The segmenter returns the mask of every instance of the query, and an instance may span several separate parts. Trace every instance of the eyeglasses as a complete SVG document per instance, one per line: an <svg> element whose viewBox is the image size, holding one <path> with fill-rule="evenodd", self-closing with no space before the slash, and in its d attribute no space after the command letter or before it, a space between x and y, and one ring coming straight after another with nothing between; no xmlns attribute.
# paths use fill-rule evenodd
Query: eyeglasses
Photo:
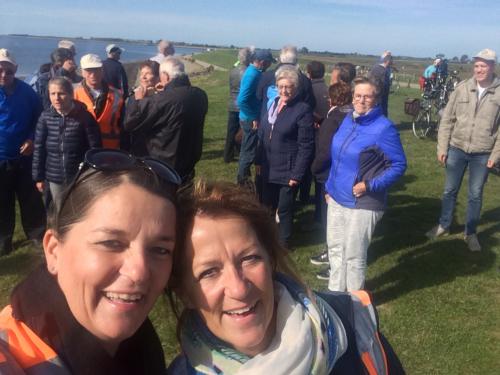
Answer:
<svg viewBox="0 0 500 375"><path fill-rule="evenodd" d="M133 156L122 150L106 149L95 148L87 151L84 158L74 179L66 190L61 202L58 212L60 215L65 203L79 181L84 171L91 168L97 171L108 172L116 172L136 169L141 167L150 171L153 175L174 187L173 191L174 193L182 182L178 173L166 163L150 157L140 158Z"/></svg>
<svg viewBox="0 0 500 375"><path fill-rule="evenodd" d="M363 99L367 101L371 101L375 98L374 97L373 95L360 95L358 94L353 96L354 100L359 101L361 101Z"/></svg>

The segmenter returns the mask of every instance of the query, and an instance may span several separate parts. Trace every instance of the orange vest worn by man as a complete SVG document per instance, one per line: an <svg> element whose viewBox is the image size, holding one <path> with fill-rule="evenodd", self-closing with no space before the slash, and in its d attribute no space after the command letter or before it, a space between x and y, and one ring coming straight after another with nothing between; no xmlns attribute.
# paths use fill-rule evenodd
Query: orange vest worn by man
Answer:
<svg viewBox="0 0 500 375"><path fill-rule="evenodd" d="M87 54L81 58L81 65L83 80L74 90L75 99L81 102L86 106L88 111L94 116L100 127L103 147L116 149L120 149L120 120L123 104L123 93L119 90L105 83L103 80L102 62L98 55L92 54Z"/></svg>

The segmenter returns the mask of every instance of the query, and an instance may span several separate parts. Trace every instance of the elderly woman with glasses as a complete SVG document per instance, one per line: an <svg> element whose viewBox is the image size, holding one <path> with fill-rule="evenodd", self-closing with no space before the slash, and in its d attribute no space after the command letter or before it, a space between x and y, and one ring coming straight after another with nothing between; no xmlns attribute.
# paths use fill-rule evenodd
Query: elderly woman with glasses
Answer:
<svg viewBox="0 0 500 375"><path fill-rule="evenodd" d="M328 207L327 212L327 242L330 266L330 276L328 288L333 291L350 291L364 289L367 252L375 226L381 218L386 207L387 191L404 173L406 168L406 159L399 135L393 123L383 115L379 102L379 94L377 84L366 78L354 79L353 111L345 117L334 137L331 146L332 162L326 186Z"/></svg>
<svg viewBox="0 0 500 375"><path fill-rule="evenodd" d="M262 113L258 134L259 140L256 160L257 170L261 174L263 183L262 192L262 199L264 203L276 211L276 215L279 222L280 238L283 244L287 246L292 233L293 211L293 203L296 190L310 165L314 152L314 126L313 109L298 96L299 74L296 66L284 65L275 72L278 95Z"/></svg>
<svg viewBox="0 0 500 375"><path fill-rule="evenodd" d="M167 165L155 160L138 160L119 150L94 149L87 152L83 166L63 195L59 209L52 209L49 215L49 224L43 240L45 262L14 288L9 305L0 313L0 374L160 374L165 372L165 359L160 340L147 316L167 284L172 268L172 258L176 235L176 189L180 182L179 176Z"/></svg>

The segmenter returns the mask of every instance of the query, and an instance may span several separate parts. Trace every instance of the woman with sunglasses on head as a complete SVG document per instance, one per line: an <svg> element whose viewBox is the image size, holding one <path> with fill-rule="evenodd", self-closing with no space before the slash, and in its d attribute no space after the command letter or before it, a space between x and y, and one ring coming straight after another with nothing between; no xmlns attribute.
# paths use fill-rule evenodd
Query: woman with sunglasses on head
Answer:
<svg viewBox="0 0 500 375"><path fill-rule="evenodd" d="M176 172L167 165L152 159L139 160L119 150L94 149L87 152L83 163L73 183L65 191L58 210L53 206L49 216L49 224L43 240L45 263L33 272L13 290L9 304L0 314L0 373L60 374L160 374L165 372L164 354L159 338L147 317L166 285L172 268L172 254L176 236L176 192L180 179Z"/></svg>
<svg viewBox="0 0 500 375"><path fill-rule="evenodd" d="M198 182L191 194L182 192L179 203L178 241L174 255L175 266L169 283L174 311L179 311L177 301L181 301L183 309L179 315L178 331L182 352L169 368L169 374L205 374L209 375L248 374L304 375L329 374L395 374L404 373L400 363L390 346L378 330L376 312L367 293L314 293L303 284L292 270L285 257L285 250L279 242L275 223L269 214L248 191L228 183L206 183Z"/></svg>
<svg viewBox="0 0 500 375"><path fill-rule="evenodd" d="M38 190L42 193L46 183L52 199L56 206L60 205L62 189L71 182L78 170L78 166L83 160L86 151L92 148L101 147L101 137L99 125L83 104L73 99L73 87L71 81L63 77L50 79L48 86L49 98L52 105L42 113L38 121L35 134L32 174Z"/></svg>

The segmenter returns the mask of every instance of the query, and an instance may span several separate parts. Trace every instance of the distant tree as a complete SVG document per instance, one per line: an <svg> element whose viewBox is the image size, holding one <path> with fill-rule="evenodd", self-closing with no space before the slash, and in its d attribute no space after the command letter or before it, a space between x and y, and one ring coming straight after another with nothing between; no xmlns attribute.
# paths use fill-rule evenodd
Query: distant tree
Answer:
<svg viewBox="0 0 500 375"><path fill-rule="evenodd" d="M309 52L308 48L304 46L305 47L302 47L299 51L300 54L308 54Z"/></svg>
<svg viewBox="0 0 500 375"><path fill-rule="evenodd" d="M444 59L445 55L446 54L441 53L437 53L439 54L436 54L436 58L443 59Z"/></svg>
<svg viewBox="0 0 500 375"><path fill-rule="evenodd" d="M231 49L235 49L236 47L232 44L228 47Z"/></svg>
<svg viewBox="0 0 500 375"><path fill-rule="evenodd" d="M452 59L453 62L458 62L459 60L460 59L456 56L455 55Z"/></svg>
<svg viewBox="0 0 500 375"><path fill-rule="evenodd" d="M460 59L460 63L465 64L469 62L469 58L467 54L463 54Z"/></svg>

